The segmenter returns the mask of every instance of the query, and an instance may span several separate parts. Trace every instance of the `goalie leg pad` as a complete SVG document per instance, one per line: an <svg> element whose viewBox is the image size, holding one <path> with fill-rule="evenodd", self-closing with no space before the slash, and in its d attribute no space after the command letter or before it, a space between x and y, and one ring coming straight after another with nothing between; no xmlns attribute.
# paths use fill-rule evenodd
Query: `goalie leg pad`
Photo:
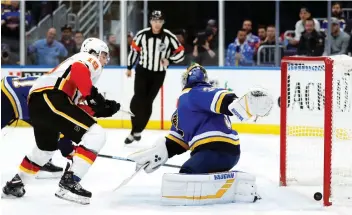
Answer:
<svg viewBox="0 0 352 215"><path fill-rule="evenodd" d="M162 181L162 203L165 205L185 206L192 205L198 205L219 204L237 202L253 203L258 199L257 188L255 182L255 176L243 172L231 171L222 173L214 174L193 175L187 174L164 174Z"/></svg>

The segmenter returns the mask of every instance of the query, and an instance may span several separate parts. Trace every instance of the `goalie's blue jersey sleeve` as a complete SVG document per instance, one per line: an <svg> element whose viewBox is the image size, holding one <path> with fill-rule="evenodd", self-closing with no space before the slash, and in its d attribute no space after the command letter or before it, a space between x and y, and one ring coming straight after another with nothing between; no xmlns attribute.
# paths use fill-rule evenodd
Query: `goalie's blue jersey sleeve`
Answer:
<svg viewBox="0 0 352 215"><path fill-rule="evenodd" d="M1 84L1 89L10 102L12 107L15 114L15 118L18 119L25 120L29 120L29 115L28 110L27 99L29 92L30 89L37 78L38 77L28 77L20 78L16 76L7 76L2 79Z"/></svg>
<svg viewBox="0 0 352 215"><path fill-rule="evenodd" d="M235 93L219 88L214 88L208 84L200 84L192 88L188 88L184 89L179 99L178 107L172 116L172 126L169 135L166 137L168 142L171 142L175 144L167 144L168 148L171 145L177 145L182 147L172 146L172 152L169 156L171 157L176 154L179 154L189 149L194 153L195 152L202 149L221 150L226 151L232 154L240 154L240 147L238 134L232 127L229 115L233 115L228 110L228 106L236 97Z"/></svg>

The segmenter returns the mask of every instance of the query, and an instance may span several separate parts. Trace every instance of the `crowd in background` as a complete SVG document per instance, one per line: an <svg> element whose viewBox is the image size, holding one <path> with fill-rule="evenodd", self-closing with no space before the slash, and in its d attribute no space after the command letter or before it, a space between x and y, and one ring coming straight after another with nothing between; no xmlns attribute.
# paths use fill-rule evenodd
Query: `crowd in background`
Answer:
<svg viewBox="0 0 352 215"><path fill-rule="evenodd" d="M237 31L232 43L226 45L225 62L225 66L243 66L266 65L274 65L275 60L276 30L275 25L261 25L253 27L252 20L246 18L243 22L242 28ZM317 20L307 7L302 7L298 14L300 19L292 29L292 33L288 34L281 33L278 44L280 48L280 57L293 55L312 56L326 56L329 52L327 44L327 19L323 19ZM48 29L46 34L40 39L31 44L27 44L27 57L26 64L39 65L56 66L64 59L78 52L85 37L81 31L73 31L70 26L64 25L61 29L61 38L57 38L57 33L55 28ZM181 65L188 65L192 62L196 62L206 66L209 65L218 65L219 56L218 49L218 27L216 19L211 19L207 21L205 28L194 35L190 35L183 29L170 29L177 37L184 47L186 56ZM14 65L19 64L19 21L20 13L18 1L2 1L1 63L3 65ZM352 20L346 20L342 12L342 5L338 1L332 4L331 35L332 37L330 55L343 54L351 54L352 50L352 42L351 38L352 28ZM51 13L58 7L58 2L52 1L42 1L26 3L25 27L27 31L38 23L42 18ZM117 43L116 35L108 34L104 39L107 43L110 49L110 65L120 65L120 47ZM133 32L128 32L127 38L128 42L128 52L134 35ZM192 39L190 44L188 36ZM253 28L258 31L254 32Z"/></svg>
<svg viewBox="0 0 352 215"><path fill-rule="evenodd" d="M274 65L275 60L276 30L274 25L265 26L261 24L257 29L256 35L252 29L252 20L247 19L243 21L242 29L239 29L236 37L233 42L228 45L226 52L225 66L250 66L257 65L259 61L261 65ZM302 7L299 13L300 20L297 21L293 34L284 35L283 33L279 36L280 54L280 58L284 56L298 55L303 56L327 56L329 52L327 42L327 27L328 20L324 19L319 21L313 17L308 8ZM332 3L331 24L331 46L330 55L345 54L351 55L352 51L352 42L351 38L352 32L352 20L345 20L342 11L342 5L338 2ZM213 30L214 34L207 34L207 40L210 45L205 48L198 44L194 43L193 55L191 57L195 61L204 65L217 65L218 57L213 44L217 44L217 30ZM210 26L214 29L217 29L216 26ZM197 49L200 49L200 55ZM211 22L214 23L213 19Z"/></svg>

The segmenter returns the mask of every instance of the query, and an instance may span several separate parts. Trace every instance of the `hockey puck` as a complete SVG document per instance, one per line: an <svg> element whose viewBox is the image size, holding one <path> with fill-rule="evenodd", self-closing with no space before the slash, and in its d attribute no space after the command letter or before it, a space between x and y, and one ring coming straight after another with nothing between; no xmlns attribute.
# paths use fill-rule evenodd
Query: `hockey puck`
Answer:
<svg viewBox="0 0 352 215"><path fill-rule="evenodd" d="M320 201L322 198L322 194L320 192L316 192L314 195L314 199L317 201Z"/></svg>

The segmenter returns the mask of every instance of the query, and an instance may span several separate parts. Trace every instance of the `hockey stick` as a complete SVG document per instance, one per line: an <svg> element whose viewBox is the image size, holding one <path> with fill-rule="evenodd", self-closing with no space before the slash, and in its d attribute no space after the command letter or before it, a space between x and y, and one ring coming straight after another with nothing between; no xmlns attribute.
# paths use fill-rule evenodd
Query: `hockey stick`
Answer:
<svg viewBox="0 0 352 215"><path fill-rule="evenodd" d="M135 177L138 173L149 165L149 162L140 167L130 176L123 181L119 186L114 189L115 192L117 190L128 183L131 179Z"/></svg>
<svg viewBox="0 0 352 215"><path fill-rule="evenodd" d="M119 111L123 113L127 114L133 117L135 116L131 111L127 111L120 108L120 110ZM103 92L103 96L106 100L106 93L108 92Z"/></svg>
<svg viewBox="0 0 352 215"><path fill-rule="evenodd" d="M101 157L110 159L114 159L123 161L134 162L134 161L129 159L117 156L106 155L102 154L98 154L98 157ZM166 164L162 165L162 166L174 168L181 168L181 166L169 164Z"/></svg>
<svg viewBox="0 0 352 215"><path fill-rule="evenodd" d="M133 117L136 116L130 111L128 111L120 109L119 111L123 113L127 114Z"/></svg>

